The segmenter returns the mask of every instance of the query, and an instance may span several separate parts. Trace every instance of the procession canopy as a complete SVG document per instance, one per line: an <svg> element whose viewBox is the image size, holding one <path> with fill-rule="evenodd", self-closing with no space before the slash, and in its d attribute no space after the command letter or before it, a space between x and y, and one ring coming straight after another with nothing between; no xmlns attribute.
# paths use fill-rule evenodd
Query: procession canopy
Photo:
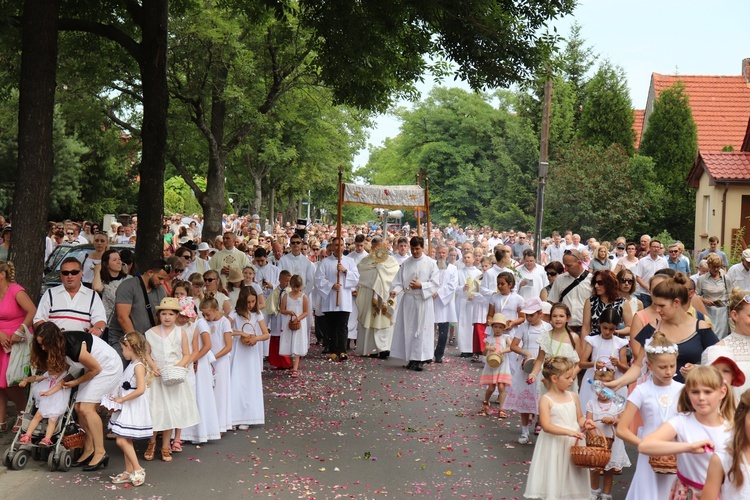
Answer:
<svg viewBox="0 0 750 500"><path fill-rule="evenodd" d="M353 205L410 209L419 209L424 210L426 206L425 201L425 190L419 186L415 185L379 186L363 185L344 183L343 203Z"/></svg>

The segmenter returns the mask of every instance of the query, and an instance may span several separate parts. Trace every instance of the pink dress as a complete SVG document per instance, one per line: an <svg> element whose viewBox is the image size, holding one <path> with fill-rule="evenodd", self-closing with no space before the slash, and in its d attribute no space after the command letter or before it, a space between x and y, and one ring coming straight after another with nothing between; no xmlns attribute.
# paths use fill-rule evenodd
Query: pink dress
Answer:
<svg viewBox="0 0 750 500"><path fill-rule="evenodd" d="M26 316L26 311L17 303L16 296L19 292L25 289L16 283L11 283L7 290L5 295L0 304L0 331L4 332L10 336L19 328ZM6 353L4 349L0 349L0 389L7 388L6 374L9 362L10 354Z"/></svg>

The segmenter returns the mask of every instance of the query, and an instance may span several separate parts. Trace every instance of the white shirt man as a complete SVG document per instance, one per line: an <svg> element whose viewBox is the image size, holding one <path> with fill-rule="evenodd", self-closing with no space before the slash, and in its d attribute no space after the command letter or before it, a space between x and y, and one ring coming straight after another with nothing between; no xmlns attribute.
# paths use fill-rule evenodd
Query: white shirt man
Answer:
<svg viewBox="0 0 750 500"><path fill-rule="evenodd" d="M348 319L353 307L353 293L359 280L359 273L356 265L352 259L347 256L342 255L343 250L339 237L333 239L327 248L331 253L328 257L319 262L315 275L315 285L316 293L320 296L322 310L325 316L326 328L330 337L328 346L331 353L330 358L334 360L344 361L349 357L346 353L348 340Z"/></svg>
<svg viewBox="0 0 750 500"><path fill-rule="evenodd" d="M649 254L639 260L639 262L631 269L635 275L638 286L636 292L641 300L645 297L650 300L649 281L656 271L669 267L667 260L659 255L661 244L658 240L650 240L649 245Z"/></svg>
<svg viewBox="0 0 750 500"><path fill-rule="evenodd" d="M285 255L279 260L278 265L280 270L286 270L290 272L292 276L296 274L301 276L303 283L303 289L308 296L315 287L315 266L305 255L301 253L302 245L302 238L296 234L291 237L290 242L291 252Z"/></svg>
<svg viewBox="0 0 750 500"><path fill-rule="evenodd" d="M577 234L573 234L572 237L571 244L567 245L566 248L568 250L576 250L580 252L586 248L581 242L581 237Z"/></svg>
<svg viewBox="0 0 750 500"><path fill-rule="evenodd" d="M390 296L395 298L398 294L400 303L397 309L391 352L393 357L410 361L407 368L416 371L422 371L422 362L432 359L434 352L434 317L433 294L439 289L439 274L436 262L424 254L424 239L420 237L413 237L410 242L412 256L404 261L391 286Z"/></svg>
<svg viewBox="0 0 750 500"><path fill-rule="evenodd" d="M75 257L65 258L61 265L60 270L62 285L49 289L41 298L33 322L35 327L46 321L54 322L61 330L76 331L87 331L93 335L100 336L106 326L106 313L102 302L98 295L92 289L82 286L83 271L80 263Z"/></svg>
<svg viewBox="0 0 750 500"><path fill-rule="evenodd" d="M728 270L727 275L735 286L739 287L744 291L750 290L750 249L747 249L742 252L742 261L734 265Z"/></svg>
<svg viewBox="0 0 750 500"><path fill-rule="evenodd" d="M583 323L583 310L586 300L591 297L592 289L592 274L585 270L581 261L581 257L579 252L574 249L564 255L563 264L567 271L557 277L549 293L548 301L552 303L561 302L567 305L571 313L571 318L568 324L570 329L579 333ZM585 272L587 273L583 279L578 281L575 287L571 288L563 297L563 292L577 280Z"/></svg>
<svg viewBox="0 0 750 500"><path fill-rule="evenodd" d="M400 265L410 257L409 248L409 244L408 240L404 237L398 239L397 246L397 252L393 256Z"/></svg>

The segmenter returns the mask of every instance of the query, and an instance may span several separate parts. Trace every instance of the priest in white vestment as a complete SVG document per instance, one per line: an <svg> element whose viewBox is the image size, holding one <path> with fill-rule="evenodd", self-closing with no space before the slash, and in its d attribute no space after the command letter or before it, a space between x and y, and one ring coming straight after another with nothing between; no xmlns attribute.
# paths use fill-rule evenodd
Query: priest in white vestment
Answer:
<svg viewBox="0 0 750 500"><path fill-rule="evenodd" d="M357 266L368 254L364 247L365 247L365 237L362 233L355 236L354 245L355 249L346 255L353 260ZM356 341L358 337L357 329L358 331L358 310L357 301L355 300L348 322L348 337L349 341L353 340ZM357 292L355 291L354 295L355 299Z"/></svg>
<svg viewBox="0 0 750 500"><path fill-rule="evenodd" d="M400 293L399 299L401 303L397 309L391 352L391 356L408 361L407 368L416 371L422 371L422 363L432 359L434 350L434 314L433 295L439 288L439 274L436 262L424 254L424 238L416 236L411 238L410 245L412 256L404 261L391 286L390 296L395 297Z"/></svg>
<svg viewBox="0 0 750 500"><path fill-rule="evenodd" d="M379 235L372 238L371 253L357 264L360 276L355 303L358 314L357 320L358 328L356 354L385 359L389 358L393 331L393 312L395 308L395 298L389 304L389 293L391 285L400 267L396 259L389 255L388 251L382 244L382 239Z"/></svg>

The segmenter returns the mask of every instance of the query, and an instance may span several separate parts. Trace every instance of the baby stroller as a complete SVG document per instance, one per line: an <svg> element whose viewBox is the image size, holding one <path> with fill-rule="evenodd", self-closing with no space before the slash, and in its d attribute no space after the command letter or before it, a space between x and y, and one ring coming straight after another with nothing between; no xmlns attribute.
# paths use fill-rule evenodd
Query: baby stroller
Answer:
<svg viewBox="0 0 750 500"><path fill-rule="evenodd" d="M77 393L74 387L64 414L60 416L57 420L54 432L51 438L53 446L42 446L37 443L45 436L48 423L47 419L43 419L33 433L31 443L21 445L20 440L26 431L37 410L33 397L29 395L21 424L10 446L2 455L4 465L10 470L21 470L25 468L30 457L37 461L46 460L50 471L60 470L66 472L70 469L74 458L74 454L78 454L83 445L83 432L73 420L74 408Z"/></svg>

